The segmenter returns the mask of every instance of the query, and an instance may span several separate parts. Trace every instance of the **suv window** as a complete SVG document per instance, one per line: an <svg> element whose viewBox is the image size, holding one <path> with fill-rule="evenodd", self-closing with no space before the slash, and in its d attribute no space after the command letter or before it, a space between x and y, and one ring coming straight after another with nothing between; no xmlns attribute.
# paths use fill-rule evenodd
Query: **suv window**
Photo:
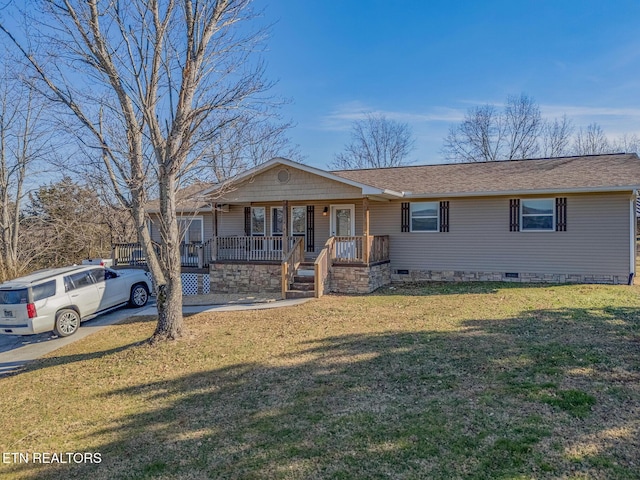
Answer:
<svg viewBox="0 0 640 480"><path fill-rule="evenodd" d="M103 282L105 279L105 270L101 268L99 269L93 269L92 268L91 273L96 283Z"/></svg>
<svg viewBox="0 0 640 480"><path fill-rule="evenodd" d="M89 271L82 271L65 277L65 289L67 292L75 289L94 284Z"/></svg>
<svg viewBox="0 0 640 480"><path fill-rule="evenodd" d="M50 281L46 282L32 287L33 302L50 297L55 295L56 291L56 283L55 279Z"/></svg>
<svg viewBox="0 0 640 480"><path fill-rule="evenodd" d="M25 287L25 289L5 290L0 290L0 304L8 305L15 304L24 304L28 303L28 291Z"/></svg>

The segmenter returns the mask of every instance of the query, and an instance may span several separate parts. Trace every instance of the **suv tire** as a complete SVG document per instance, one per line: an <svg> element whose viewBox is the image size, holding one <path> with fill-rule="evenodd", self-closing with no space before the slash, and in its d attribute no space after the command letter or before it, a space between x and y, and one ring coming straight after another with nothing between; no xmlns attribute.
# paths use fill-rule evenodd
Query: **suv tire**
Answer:
<svg viewBox="0 0 640 480"><path fill-rule="evenodd" d="M74 309L62 309L56 313L54 332L58 337L66 337L75 333L78 329L80 325L80 316Z"/></svg>
<svg viewBox="0 0 640 480"><path fill-rule="evenodd" d="M137 284L132 287L129 302L131 306L136 308L140 308L146 305L148 300L149 295L147 289L143 284Z"/></svg>

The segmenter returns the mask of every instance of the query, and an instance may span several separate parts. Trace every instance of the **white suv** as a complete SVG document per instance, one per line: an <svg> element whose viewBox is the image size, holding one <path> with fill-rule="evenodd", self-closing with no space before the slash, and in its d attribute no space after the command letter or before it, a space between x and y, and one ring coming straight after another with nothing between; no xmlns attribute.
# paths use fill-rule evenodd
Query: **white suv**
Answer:
<svg viewBox="0 0 640 480"><path fill-rule="evenodd" d="M81 322L89 319L100 313L129 302L132 307L141 307L146 305L152 286L144 270L114 270L98 266L88 266L84 265L42 270L33 273L29 275L0 284L0 334L27 335L50 331L62 337L71 335L76 332Z"/></svg>

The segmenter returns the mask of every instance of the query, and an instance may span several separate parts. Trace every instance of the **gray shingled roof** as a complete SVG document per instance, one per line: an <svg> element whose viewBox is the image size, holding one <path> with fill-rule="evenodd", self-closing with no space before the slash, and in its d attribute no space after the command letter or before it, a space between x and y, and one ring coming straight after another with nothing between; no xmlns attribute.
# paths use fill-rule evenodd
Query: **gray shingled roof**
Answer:
<svg viewBox="0 0 640 480"><path fill-rule="evenodd" d="M600 155L506 161L432 165L371 169L333 171L335 175L375 187L414 194L473 194L525 191L562 191L599 189L627 187L640 187L640 159L637 154L610 154Z"/></svg>

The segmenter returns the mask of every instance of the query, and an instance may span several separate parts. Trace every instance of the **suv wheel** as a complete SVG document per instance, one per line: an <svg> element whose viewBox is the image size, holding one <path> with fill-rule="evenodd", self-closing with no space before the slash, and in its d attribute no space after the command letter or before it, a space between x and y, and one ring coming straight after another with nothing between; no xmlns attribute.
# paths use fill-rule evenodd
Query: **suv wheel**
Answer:
<svg viewBox="0 0 640 480"><path fill-rule="evenodd" d="M57 312L55 322L54 333L60 337L66 337L72 335L78 330L80 323L80 319L79 315L75 310L69 309L64 309Z"/></svg>
<svg viewBox="0 0 640 480"><path fill-rule="evenodd" d="M148 293L146 288L144 285L138 284L139 285L134 285L131 291L130 300L130 305L134 307L139 308L145 306L148 300Z"/></svg>

